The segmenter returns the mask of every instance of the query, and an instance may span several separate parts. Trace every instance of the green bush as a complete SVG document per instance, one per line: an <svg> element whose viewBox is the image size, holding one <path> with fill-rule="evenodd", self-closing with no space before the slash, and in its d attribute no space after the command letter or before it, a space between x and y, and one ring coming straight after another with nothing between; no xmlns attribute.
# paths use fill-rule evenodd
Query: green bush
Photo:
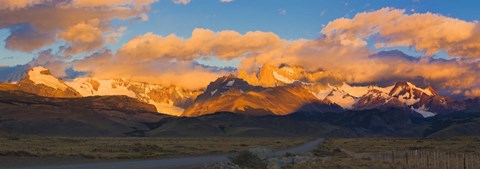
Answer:
<svg viewBox="0 0 480 169"><path fill-rule="evenodd" d="M326 146L326 145L321 144L318 148L313 151L313 154L320 157L335 156L342 156L347 155L339 148Z"/></svg>
<svg viewBox="0 0 480 169"><path fill-rule="evenodd" d="M233 157L230 157L231 162L243 168L260 169L264 169L268 166L267 165L266 161L263 160L256 156L252 153L247 151L245 151Z"/></svg>

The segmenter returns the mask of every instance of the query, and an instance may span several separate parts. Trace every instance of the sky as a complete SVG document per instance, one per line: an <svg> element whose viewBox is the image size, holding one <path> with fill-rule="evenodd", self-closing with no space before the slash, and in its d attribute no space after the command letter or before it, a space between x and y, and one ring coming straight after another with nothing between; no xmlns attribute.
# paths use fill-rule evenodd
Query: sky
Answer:
<svg viewBox="0 0 480 169"><path fill-rule="evenodd" d="M29 64L48 66L58 76L68 76L65 70L70 69L101 78L123 76L142 81L151 81L152 77L161 77L174 80L170 82L154 80L155 83L171 83L190 84L184 78L195 79L200 76L207 82L199 83L198 87L226 72L219 72L198 64L216 67L234 67L249 73L254 72L262 63L277 64L289 62L311 69L328 68L336 73L345 74L346 81L353 83L376 81L407 80L421 77L433 85L455 94L475 96L480 95L478 71L479 40L478 8L480 1L464 0L449 1L429 0L342 0L338 1L324 0L195 0L107 0L103 1L81 0L0 0L4 6L0 8L0 56L0 66L11 66ZM375 52L397 50L419 59L411 63L396 56L377 58L366 58ZM393 74L385 75L377 71L360 72L356 69L368 67L368 65L385 66L384 71L393 71ZM311 65L312 61L326 64ZM145 75L137 77L138 71ZM119 72L119 66L126 69Z"/></svg>

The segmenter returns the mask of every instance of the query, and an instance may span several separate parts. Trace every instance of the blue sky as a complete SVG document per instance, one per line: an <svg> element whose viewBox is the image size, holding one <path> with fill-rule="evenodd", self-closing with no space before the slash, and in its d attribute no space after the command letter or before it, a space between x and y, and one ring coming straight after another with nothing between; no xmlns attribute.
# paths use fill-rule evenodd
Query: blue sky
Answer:
<svg viewBox="0 0 480 169"><path fill-rule="evenodd" d="M360 12L377 10L384 7L391 7L401 9L405 9L410 13L420 13L431 12L468 21L478 21L480 1L468 0L445 1L431 0L344 0L336 1L324 0L238 0L228 3L222 3L217 0L193 0L187 5L175 4L167 0L162 0L153 5L149 14L149 21L132 23L125 21L115 21L114 26L127 26L127 31L117 44L107 44L106 48L115 50L130 39L136 36L151 32L163 36L173 34L183 37L189 37L194 28L207 28L215 31L228 30L233 30L243 33L250 31L259 31L272 32L284 39L313 39L319 37L322 27L335 19L343 17L351 17ZM0 65L10 65L25 64L33 58L38 51L30 53L13 51L4 48L6 42L2 41L0 45ZM239 59L229 62L217 60L199 61L206 64L222 66L234 66ZM9 29L0 29L0 39L6 39L9 34ZM418 54L408 48L401 48L409 54ZM81 57L89 54L81 53L76 56ZM60 42L54 45L55 47L65 42ZM43 49L53 48L50 46Z"/></svg>

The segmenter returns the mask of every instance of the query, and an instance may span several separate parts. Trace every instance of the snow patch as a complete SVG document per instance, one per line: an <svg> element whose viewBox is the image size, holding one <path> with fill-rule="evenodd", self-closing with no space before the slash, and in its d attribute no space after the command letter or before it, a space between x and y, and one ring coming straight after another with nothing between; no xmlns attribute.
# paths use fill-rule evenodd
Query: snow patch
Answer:
<svg viewBox="0 0 480 169"><path fill-rule="evenodd" d="M359 100L351 96L347 93L343 91L334 90L325 98L337 104L343 108L346 109L352 109L354 104Z"/></svg>
<svg viewBox="0 0 480 169"><path fill-rule="evenodd" d="M283 70L288 73L290 74L294 74L295 72L292 68L285 66L286 67L282 67L281 70Z"/></svg>
<svg viewBox="0 0 480 169"><path fill-rule="evenodd" d="M405 104L409 106L414 104L420 101L420 98L415 99L414 96L411 95L411 93L405 93L404 95L398 96L398 99Z"/></svg>
<svg viewBox="0 0 480 169"><path fill-rule="evenodd" d="M318 99L320 100L324 100L332 91L331 87L330 89L322 90L318 92L314 93L316 92L312 92L310 90L310 94L311 93Z"/></svg>
<svg viewBox="0 0 480 169"><path fill-rule="evenodd" d="M43 67L33 67L28 73L29 78L35 85L42 84L51 87L55 89L64 90L68 89L68 86L64 83L55 77L51 75L47 75L40 73L43 71L47 71L49 70Z"/></svg>
<svg viewBox="0 0 480 169"><path fill-rule="evenodd" d="M394 85L390 85L392 86L382 87L374 86L374 90L375 89L387 94L391 92L390 91L394 88Z"/></svg>
<svg viewBox="0 0 480 169"><path fill-rule="evenodd" d="M410 88L419 90L426 94L430 96L434 95L433 94L430 90L426 89L423 89L416 86L409 82L406 83L408 84Z"/></svg>
<svg viewBox="0 0 480 169"><path fill-rule="evenodd" d="M231 80L233 81L229 81L226 85L228 87L230 87L234 85L235 81L236 80Z"/></svg>
<svg viewBox="0 0 480 169"><path fill-rule="evenodd" d="M338 89L341 90L342 90L351 95L351 96L360 97L366 94L367 94L370 89L370 87L368 86L351 86L348 84L344 82L342 86Z"/></svg>
<svg viewBox="0 0 480 169"><path fill-rule="evenodd" d="M93 90L93 86L89 81L89 79L85 78L78 78L71 82L67 82L67 84L76 90L83 96L107 96L122 95L127 96L133 98L137 98L135 93L127 88L129 87L124 85L120 83L116 83L116 81L114 80L94 80L98 82L99 82L98 90Z"/></svg>
<svg viewBox="0 0 480 169"><path fill-rule="evenodd" d="M155 106L157 110L157 112L162 113L160 114L165 114L173 116L181 116L183 114L184 110L183 108L177 107L172 104L172 102L168 103L159 103L152 100L149 100L149 104L151 104Z"/></svg>
<svg viewBox="0 0 480 169"><path fill-rule="evenodd" d="M416 109L412 107L410 108L421 115L425 118L432 117L436 115L436 113L431 112L427 111L429 110L425 108L425 105L423 105L423 106L417 109Z"/></svg>
<svg viewBox="0 0 480 169"><path fill-rule="evenodd" d="M296 82L294 81L296 80L292 80L279 74L275 71L273 71L273 75L275 78L276 79L284 83L289 84Z"/></svg>
<svg viewBox="0 0 480 169"><path fill-rule="evenodd" d="M218 90L219 89L217 89L216 89L210 93L212 97Z"/></svg>

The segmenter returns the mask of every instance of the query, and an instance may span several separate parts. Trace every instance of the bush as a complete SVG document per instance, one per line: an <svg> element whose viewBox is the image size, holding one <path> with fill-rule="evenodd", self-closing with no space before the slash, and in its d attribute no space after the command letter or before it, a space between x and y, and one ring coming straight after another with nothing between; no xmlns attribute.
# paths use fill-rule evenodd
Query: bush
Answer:
<svg viewBox="0 0 480 169"><path fill-rule="evenodd" d="M325 145L321 144L318 148L313 151L313 154L320 157L335 156L342 156L347 155L339 148L335 148L329 147Z"/></svg>
<svg viewBox="0 0 480 169"><path fill-rule="evenodd" d="M245 152L243 152L233 157L230 157L231 162L243 168L260 169L264 169L267 167L267 163L252 153L247 151Z"/></svg>

